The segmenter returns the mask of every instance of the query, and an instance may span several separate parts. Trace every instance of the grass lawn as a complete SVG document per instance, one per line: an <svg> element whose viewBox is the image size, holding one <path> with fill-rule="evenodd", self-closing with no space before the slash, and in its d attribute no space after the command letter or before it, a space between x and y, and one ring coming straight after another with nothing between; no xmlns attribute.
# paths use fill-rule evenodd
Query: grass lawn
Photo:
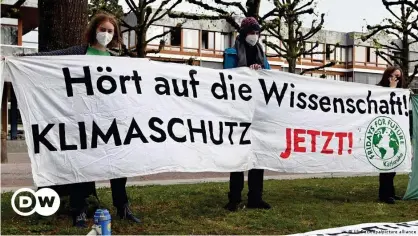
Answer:
<svg viewBox="0 0 418 236"><path fill-rule="evenodd" d="M128 192L133 210L141 219L144 223L138 225L134 225L118 219L115 215L115 210L112 206L110 189L100 189L98 193L101 200L106 207L111 210L112 218L112 234L276 234L285 234L298 233L327 228L370 222L396 222L416 220L418 216L418 201L400 201L393 205L382 204L377 201L378 183L378 177L357 177L351 178L311 179L307 180L273 180L265 181L264 190L264 199L272 205L273 209L269 210L251 210L243 208L237 212L231 213L221 208L227 203L228 183L211 183L187 185L128 187ZM49 217L42 217L38 215L23 217L15 214L10 204L12 193L3 193L1 201L1 234L86 234L90 229L79 230L71 227L71 219L63 213ZM402 195L406 189L409 177L403 174L395 177L395 184L398 194ZM242 194L246 201L246 188Z"/></svg>

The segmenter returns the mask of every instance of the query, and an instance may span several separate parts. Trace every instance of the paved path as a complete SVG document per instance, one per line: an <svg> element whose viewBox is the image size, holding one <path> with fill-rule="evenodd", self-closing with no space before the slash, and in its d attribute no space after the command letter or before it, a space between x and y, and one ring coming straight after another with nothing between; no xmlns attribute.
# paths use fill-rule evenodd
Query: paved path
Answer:
<svg viewBox="0 0 418 236"><path fill-rule="evenodd" d="M29 157L26 153L9 153L8 156L9 162L6 164L1 164L1 191L14 191L19 188L24 187L34 187L33 182ZM204 172L196 173L180 173L164 173L128 178L128 185L144 185L167 184L195 183L204 182L226 182L229 178L229 173ZM339 177L363 176L368 175L376 175L378 174L356 173L341 173L319 174L294 174L266 171L265 174L265 179L288 179L311 178ZM109 181L101 181L97 183L97 187L109 187Z"/></svg>

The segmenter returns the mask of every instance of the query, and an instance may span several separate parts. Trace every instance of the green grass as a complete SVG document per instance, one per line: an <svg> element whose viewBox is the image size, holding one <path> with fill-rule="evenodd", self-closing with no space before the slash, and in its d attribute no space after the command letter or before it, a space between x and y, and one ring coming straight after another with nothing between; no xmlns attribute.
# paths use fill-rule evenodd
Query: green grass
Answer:
<svg viewBox="0 0 418 236"><path fill-rule="evenodd" d="M100 189L98 193L102 203L112 211L112 234L287 234L303 232L326 228L343 226L368 222L393 222L410 221L416 219L418 210L417 201L400 201L393 205L382 204L377 201L378 177L357 177L350 178L315 179L303 180L273 180L265 181L264 188L264 199L272 205L273 209L269 210L253 210L242 208L237 212L231 213L221 208L227 203L228 183L212 183L187 185L128 187L128 193L133 211L140 217L143 223L139 225L132 225L127 222L119 220L115 215L115 210L112 206L110 189ZM10 204L12 193L3 193L1 201L1 234L86 234L90 229L79 230L71 227L71 219L63 213L48 217L43 217L36 215L25 217L18 216L13 210ZM400 175L395 178L395 184L398 194L402 195L406 189L409 177L405 175ZM246 201L246 188L242 194ZM65 211L67 203L62 207Z"/></svg>

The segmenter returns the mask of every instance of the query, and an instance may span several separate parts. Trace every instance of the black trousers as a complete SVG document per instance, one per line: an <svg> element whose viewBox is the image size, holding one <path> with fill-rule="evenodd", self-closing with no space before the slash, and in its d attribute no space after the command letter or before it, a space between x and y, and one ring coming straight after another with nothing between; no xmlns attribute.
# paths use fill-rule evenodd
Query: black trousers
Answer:
<svg viewBox="0 0 418 236"><path fill-rule="evenodd" d="M262 201L263 184L264 170L260 169L250 169L248 175L248 186L249 190L248 195L248 202L257 201ZM230 202L241 202L241 193L244 187L244 172L232 172L230 175L230 191L228 195Z"/></svg>
<svg viewBox="0 0 418 236"><path fill-rule="evenodd" d="M394 178L396 174L395 172L390 172L392 173L380 173L379 178L379 199L384 199L395 196L394 179Z"/></svg>
<svg viewBox="0 0 418 236"><path fill-rule="evenodd" d="M86 182L82 183L71 184L70 197L70 206L75 213L80 213L86 210L87 206L87 200L88 196L92 194L91 190L95 183L93 182ZM122 208L127 202L128 204L128 199L126 191L126 186L127 178L119 178L110 180L112 193L113 206L117 208ZM94 189L95 192L95 186Z"/></svg>

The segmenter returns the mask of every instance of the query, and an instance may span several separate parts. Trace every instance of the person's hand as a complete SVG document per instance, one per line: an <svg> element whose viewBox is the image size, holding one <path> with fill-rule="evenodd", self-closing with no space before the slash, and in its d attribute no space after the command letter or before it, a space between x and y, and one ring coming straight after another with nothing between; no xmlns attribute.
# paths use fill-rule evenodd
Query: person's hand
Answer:
<svg viewBox="0 0 418 236"><path fill-rule="evenodd" d="M393 76L389 78L390 82L390 87L392 88L396 88L399 81L399 79L397 77Z"/></svg>
<svg viewBox="0 0 418 236"><path fill-rule="evenodd" d="M261 69L262 68L261 65L257 64L254 64L250 66L250 69L257 70Z"/></svg>

